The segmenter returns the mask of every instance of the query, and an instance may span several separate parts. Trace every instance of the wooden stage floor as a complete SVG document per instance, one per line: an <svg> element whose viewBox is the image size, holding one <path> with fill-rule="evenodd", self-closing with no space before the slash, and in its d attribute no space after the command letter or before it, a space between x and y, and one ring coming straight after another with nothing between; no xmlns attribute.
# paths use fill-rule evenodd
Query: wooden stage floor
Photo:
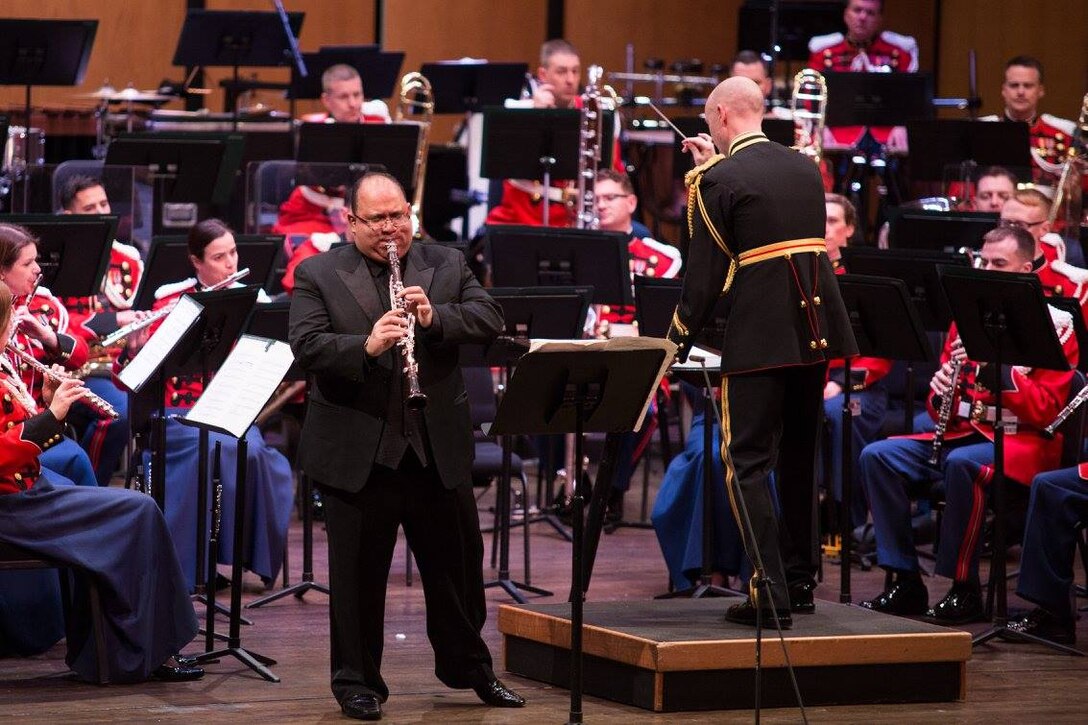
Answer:
<svg viewBox="0 0 1088 725"><path fill-rule="evenodd" d="M196 683L96 687L73 682L58 676L64 669L62 645L37 658L0 660L0 716L6 722L27 722L300 723L344 721L328 688L328 631L326 597L311 591L302 602L290 597L249 613L255 625L243 628L243 646L279 661L272 669L283 681L269 684L232 659L208 666L208 676ZM967 700L962 702L884 706L813 707L807 712L811 722L904 723L1084 722L1088 701L1088 658L1073 658L1038 647L1000 642L977 649L967 665ZM569 699L568 691L506 674L504 679L529 699L525 710L495 710L481 706L472 693L447 690L432 676L433 662L424 627L421 586L405 587L403 543L398 549L389 585L384 673L392 691L384 721L396 723L565 723ZM665 569L653 531L623 529L602 539L598 563L589 594L590 601L647 600L666 587ZM751 711L654 713L587 696L584 709L586 723L703 723L750 722ZM558 592L556 597L532 600L540 604L564 601L569 583L569 548L546 523L532 526L532 583ZM489 619L483 631L501 670L501 637L496 627L497 606L511 601L500 588L488 589ZM853 571L855 601L875 594L882 586L882 573ZM838 567L826 566L826 580L816 592L819 598L838 601ZM290 540L292 576L297 577L301 560L301 526L293 522ZM326 581L325 536L319 524L315 534L317 580ZM764 710L765 722L800 722L796 708ZM511 537L515 578L521 579L520 529ZM931 601L944 593L948 582L929 580ZM1088 619L1083 619L1078 632L1080 643L1088 647ZM1024 606L1016 597L1010 597L1012 607ZM967 628L982 632L985 623ZM258 595L247 590L246 601Z"/></svg>

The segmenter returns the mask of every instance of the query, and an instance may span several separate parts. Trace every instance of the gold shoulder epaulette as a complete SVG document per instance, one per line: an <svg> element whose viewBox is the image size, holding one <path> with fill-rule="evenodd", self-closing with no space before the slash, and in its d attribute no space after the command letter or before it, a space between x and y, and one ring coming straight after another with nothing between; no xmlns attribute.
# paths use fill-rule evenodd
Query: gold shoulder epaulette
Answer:
<svg viewBox="0 0 1088 725"><path fill-rule="evenodd" d="M684 178L685 186L689 187L697 183L699 178L711 168L718 163L726 158L725 155L718 153L713 156L703 163L687 172Z"/></svg>

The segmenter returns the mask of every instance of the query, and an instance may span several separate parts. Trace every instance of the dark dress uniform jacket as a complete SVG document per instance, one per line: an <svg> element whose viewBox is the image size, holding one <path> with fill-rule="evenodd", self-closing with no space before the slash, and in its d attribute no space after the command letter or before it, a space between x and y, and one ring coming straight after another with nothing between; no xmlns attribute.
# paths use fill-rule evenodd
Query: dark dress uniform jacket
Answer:
<svg viewBox="0 0 1088 725"><path fill-rule="evenodd" d="M402 389L391 377L401 375L401 356L397 346L373 360L363 352L367 335L386 309L365 257L352 244L306 259L296 270L296 286L290 310L290 341L297 362L312 378L308 409L299 447L300 465L311 477L327 486L354 492L360 490L368 479L385 428L391 393ZM459 344L492 341L503 328L502 311L471 274L461 253L443 246L415 243L401 265L404 287L419 285L424 289L433 307L433 325L427 330L417 326L415 349L422 389L429 399L423 415L433 463L447 489L469 483L474 449L469 406L458 362Z"/></svg>
<svg viewBox="0 0 1088 725"><path fill-rule="evenodd" d="M722 373L729 374L818 363L856 354L856 345L824 245L825 205L818 167L810 159L755 132L734 138L729 158L716 157L693 171L689 179L689 228L692 236L682 295L668 336L681 347L680 358L685 360L694 338L708 320L721 294L727 297L728 313L722 352Z"/></svg>

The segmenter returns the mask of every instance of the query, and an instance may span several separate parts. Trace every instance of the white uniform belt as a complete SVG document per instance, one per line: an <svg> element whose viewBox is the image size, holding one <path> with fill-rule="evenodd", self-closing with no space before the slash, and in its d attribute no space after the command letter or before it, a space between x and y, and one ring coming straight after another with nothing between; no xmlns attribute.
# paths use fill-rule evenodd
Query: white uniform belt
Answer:
<svg viewBox="0 0 1088 725"><path fill-rule="evenodd" d="M977 401L972 403L965 401L960 401L957 412L960 417L969 419L974 422L984 422L992 424L996 422L996 407L985 405ZM1018 418L1008 409L1004 407L1002 419L1005 423L1014 424L1018 423Z"/></svg>

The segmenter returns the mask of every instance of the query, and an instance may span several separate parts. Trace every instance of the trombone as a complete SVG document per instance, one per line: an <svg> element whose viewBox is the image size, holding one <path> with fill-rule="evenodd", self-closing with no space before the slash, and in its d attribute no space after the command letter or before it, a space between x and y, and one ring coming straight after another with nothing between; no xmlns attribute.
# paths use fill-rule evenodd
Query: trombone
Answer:
<svg viewBox="0 0 1088 725"><path fill-rule="evenodd" d="M429 80L419 72L409 72L400 79L398 102L394 119L396 123L406 122L406 117L417 111L423 116L421 121L407 121L420 124L420 132L416 152L414 172L414 188L411 206L411 211L416 223L414 237L420 240L423 236L422 204L429 144L429 137L435 106L433 91Z"/></svg>

